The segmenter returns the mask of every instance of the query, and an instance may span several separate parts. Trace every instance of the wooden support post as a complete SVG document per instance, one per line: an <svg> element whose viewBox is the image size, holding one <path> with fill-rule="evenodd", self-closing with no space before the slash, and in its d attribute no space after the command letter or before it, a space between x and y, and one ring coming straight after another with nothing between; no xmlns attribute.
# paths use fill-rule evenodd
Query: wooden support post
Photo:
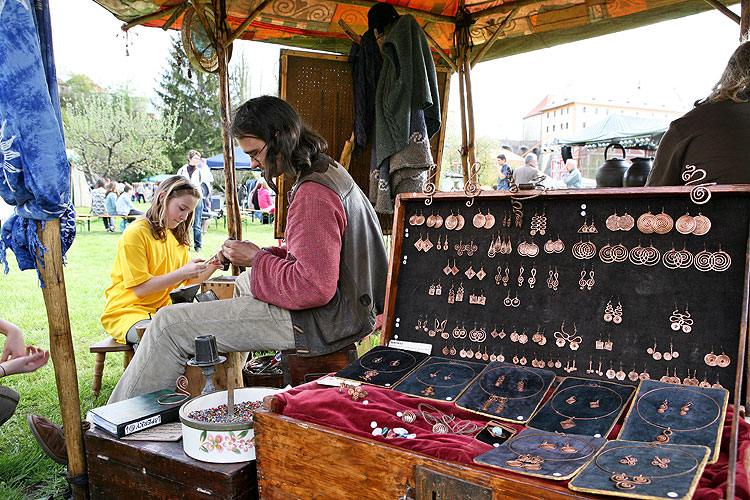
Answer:
<svg viewBox="0 0 750 500"><path fill-rule="evenodd" d="M162 30L167 31L176 21L184 12L188 8L189 4L186 2L180 5L174 12L170 17L161 27Z"/></svg>
<svg viewBox="0 0 750 500"><path fill-rule="evenodd" d="M233 142L229 132L231 116L228 71L227 48L227 35L218 25L215 35L215 47L218 58L218 63L221 124L222 143L224 158L225 192L227 212L228 234L230 238L242 240L242 226L239 202L237 198L235 168L233 153ZM233 265L232 270L234 275L239 275L239 269Z"/></svg>
<svg viewBox="0 0 750 500"><path fill-rule="evenodd" d="M49 250L42 256L38 254L37 258L43 257L44 265L39 264L39 271L45 286L42 290L48 318L51 356L53 362L61 414L65 432L68 460L68 471L72 478L86 473L87 467L85 458L78 382L66 293L62 261L61 238L61 223L60 218L44 222L44 231L38 223L38 232L42 246ZM88 487L72 485L73 497L77 500L82 500L88 497Z"/></svg>
<svg viewBox="0 0 750 500"><path fill-rule="evenodd" d="M468 160L472 167L476 163L475 146L475 134L472 91L471 78L470 74L471 66L469 59L469 46L467 42L464 57L466 87L467 116L468 124L468 137L469 141Z"/></svg>
<svg viewBox="0 0 750 500"><path fill-rule="evenodd" d="M464 185L469 182L468 170L469 166L468 159L468 142L467 133L465 82L464 77L465 67L463 63L464 58L463 57L461 44L458 45L458 68L460 103L461 119L462 146L460 151L461 157Z"/></svg>
<svg viewBox="0 0 750 500"><path fill-rule="evenodd" d="M742 42L750 40L750 0L741 0L740 28L740 42Z"/></svg>
<svg viewBox="0 0 750 500"><path fill-rule="evenodd" d="M339 19L338 22L339 25L347 36L355 43L359 45L360 44L361 36L354 31L348 24L344 19Z"/></svg>

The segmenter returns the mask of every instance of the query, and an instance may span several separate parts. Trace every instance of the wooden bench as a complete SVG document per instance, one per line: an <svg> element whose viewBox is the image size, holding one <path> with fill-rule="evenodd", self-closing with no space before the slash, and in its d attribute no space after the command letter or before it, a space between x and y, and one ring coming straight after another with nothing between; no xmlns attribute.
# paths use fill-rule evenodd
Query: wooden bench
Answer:
<svg viewBox="0 0 750 500"><path fill-rule="evenodd" d="M108 352L123 352L124 356L123 361L124 368L126 369L134 354L133 347L129 344L120 344L110 336L103 340L95 344L90 347L90 352L96 354L94 369L94 374L92 384L92 391L94 395L98 395L101 389L102 379L105 359Z"/></svg>

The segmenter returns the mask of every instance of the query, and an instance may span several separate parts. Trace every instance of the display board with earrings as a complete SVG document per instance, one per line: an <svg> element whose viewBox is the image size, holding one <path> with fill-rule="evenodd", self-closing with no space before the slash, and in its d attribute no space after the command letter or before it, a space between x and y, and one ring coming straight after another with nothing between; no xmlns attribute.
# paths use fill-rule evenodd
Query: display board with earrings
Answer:
<svg viewBox="0 0 750 500"><path fill-rule="evenodd" d="M690 188L662 188L604 195L597 191L553 192L524 196L520 193L482 192L470 199L452 194L434 194L428 207L420 195L401 197L394 227L394 251L400 258L392 259L391 297L385 329L386 339L431 344L434 353L460 359L486 352L488 358L548 369L560 376L579 376L634 385L642 380L665 378L734 390L743 305L747 299L744 290L750 199L747 189L712 187L708 202L698 205L691 201ZM478 337L458 335L468 325L497 334ZM439 336L431 326L436 322L447 323Z"/></svg>

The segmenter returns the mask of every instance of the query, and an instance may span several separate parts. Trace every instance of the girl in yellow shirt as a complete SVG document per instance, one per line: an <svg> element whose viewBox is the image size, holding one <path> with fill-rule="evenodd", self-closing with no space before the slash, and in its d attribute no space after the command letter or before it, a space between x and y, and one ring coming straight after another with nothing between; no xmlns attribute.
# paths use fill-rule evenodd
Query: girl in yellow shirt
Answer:
<svg viewBox="0 0 750 500"><path fill-rule="evenodd" d="M170 303L169 292L181 285L199 283L210 277L219 268L201 259L189 260L190 232L194 210L200 198L199 190L183 176L173 176L161 183L146 214L128 226L120 238L111 275L112 284L105 292L107 300L101 322L107 333L121 343L137 343L136 326L146 326L154 312Z"/></svg>

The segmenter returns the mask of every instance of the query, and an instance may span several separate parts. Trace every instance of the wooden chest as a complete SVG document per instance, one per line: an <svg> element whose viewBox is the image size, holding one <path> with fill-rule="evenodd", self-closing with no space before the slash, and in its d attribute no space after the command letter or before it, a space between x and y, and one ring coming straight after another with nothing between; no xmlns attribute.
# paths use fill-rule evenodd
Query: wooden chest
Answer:
<svg viewBox="0 0 750 500"><path fill-rule="evenodd" d="M126 441L117 439L93 426L85 435L85 445L87 458L90 499L95 500L211 500L215 499L238 500L252 500L257 498L257 488L255 462L246 462L234 464L214 464L197 461L184 454L181 442Z"/></svg>
<svg viewBox="0 0 750 500"><path fill-rule="evenodd" d="M720 385L730 391L730 404L740 403L744 383L748 308L748 240L750 236L750 188L736 186L713 186L705 205L691 188L611 189L516 193L482 192L472 200L461 193L401 196L396 204L382 343L394 341L432 345L432 355L443 356L466 352L504 354L506 360L540 360L559 377L572 376L605 380L619 371L651 374L649 378L676 377ZM474 500L606 498L572 491L562 483L441 460L384 443L268 412L259 412L255 424L259 497L263 499L470 499ZM552 340L543 346L488 334L480 341L424 333L416 326L448 319L446 332L458 327L523 333L545 332ZM552 335L562 324L582 337L574 349L557 345ZM734 420L729 452L730 478L735 471L738 422ZM710 219L709 231L691 229L685 215ZM607 322L608 304L621 306L622 323ZM728 366L709 365L722 352L731 360ZM457 214L462 214L464 229L455 226ZM466 293L462 303L456 296L459 288ZM437 214L443 227L434 227ZM431 293L438 284L443 294Z"/></svg>

